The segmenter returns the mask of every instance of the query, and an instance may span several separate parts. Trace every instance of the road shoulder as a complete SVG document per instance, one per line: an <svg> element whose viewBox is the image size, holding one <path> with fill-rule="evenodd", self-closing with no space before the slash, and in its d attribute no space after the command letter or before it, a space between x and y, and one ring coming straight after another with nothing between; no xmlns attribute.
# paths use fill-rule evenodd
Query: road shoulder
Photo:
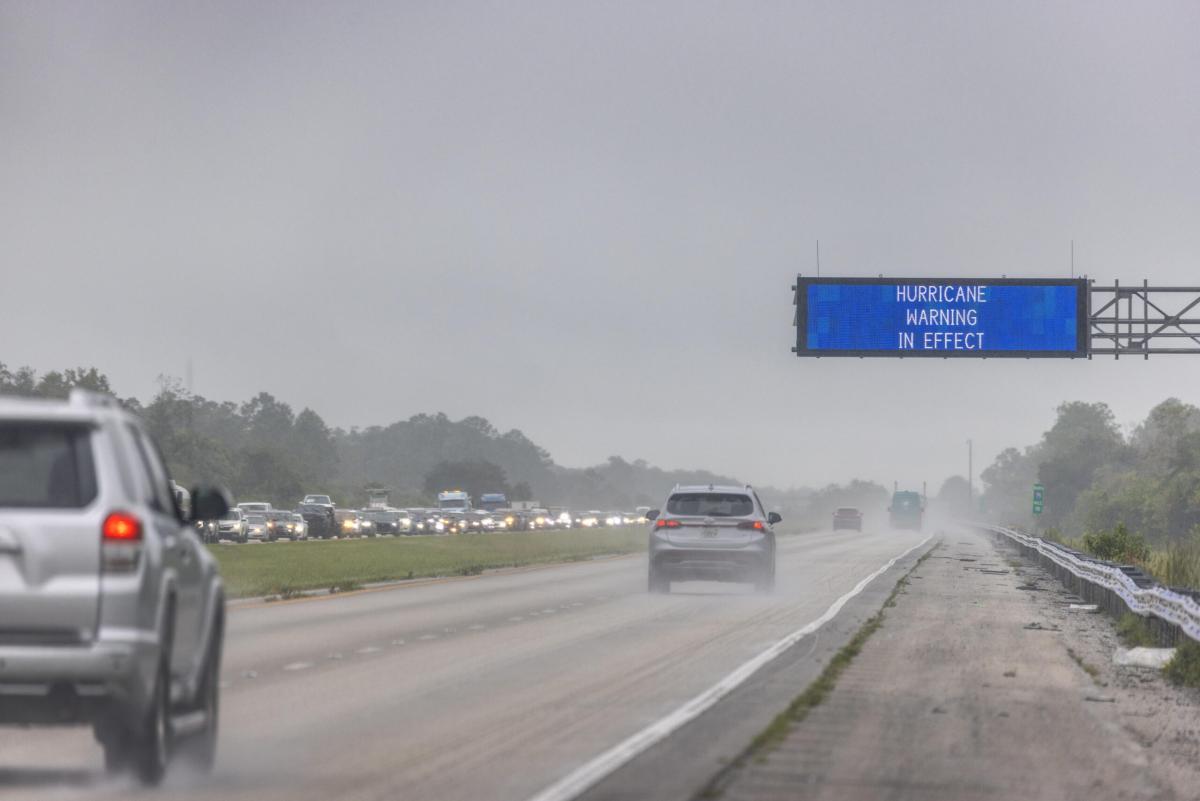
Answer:
<svg viewBox="0 0 1200 801"><path fill-rule="evenodd" d="M843 673L831 693L771 747L745 756L717 778L704 795L733 801L767 799L1015 799L1194 798L1200 784L1194 720L1200 705L1194 692L1167 689L1160 678L1111 675L1111 646L1101 638L1106 621L1069 612L1069 594L1040 570L997 547L981 533L949 534L940 549L914 570L878 629ZM1158 680L1154 703L1136 693ZM1122 704L1114 699L1119 679L1130 696Z"/></svg>
<svg viewBox="0 0 1200 801"><path fill-rule="evenodd" d="M936 546L936 536L899 555L893 564L850 599L830 621L804 637L697 718L626 763L574 798L580 801L631 801L652 798L656 801L689 801L705 788L714 774L733 762L749 743L795 696L804 691L868 620L878 613L900 580L924 554Z"/></svg>

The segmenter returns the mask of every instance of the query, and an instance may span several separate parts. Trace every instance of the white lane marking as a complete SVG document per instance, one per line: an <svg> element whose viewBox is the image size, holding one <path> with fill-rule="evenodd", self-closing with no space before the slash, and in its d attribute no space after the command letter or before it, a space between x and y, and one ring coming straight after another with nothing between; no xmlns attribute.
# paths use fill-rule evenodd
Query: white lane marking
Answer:
<svg viewBox="0 0 1200 801"><path fill-rule="evenodd" d="M356 653L364 655L380 652L381 648L373 645L369 645L356 650Z"/></svg>
<svg viewBox="0 0 1200 801"><path fill-rule="evenodd" d="M283 668L284 671L298 671L310 668L314 666L314 662L295 662L287 664Z"/></svg>
<svg viewBox="0 0 1200 801"><path fill-rule="evenodd" d="M487 627L483 624L479 623L475 623L467 627L469 631L479 631L484 629Z"/></svg>
<svg viewBox="0 0 1200 801"><path fill-rule="evenodd" d="M424 641L428 641L437 639L439 635L433 634L425 634L418 637L418 640Z"/></svg>
<svg viewBox="0 0 1200 801"><path fill-rule="evenodd" d="M394 646L402 646L406 643L404 639L395 639L390 643Z"/></svg>
<svg viewBox="0 0 1200 801"><path fill-rule="evenodd" d="M919 543L893 558L864 578L849 591L837 599L821 616L780 640L761 653L744 663L714 685L665 716L599 755L532 797L528 801L571 801L613 772L700 715L742 684L764 666L784 653L799 641L833 619L848 602L863 591L872 581L892 567L899 560L928 543L933 537L932 533Z"/></svg>
<svg viewBox="0 0 1200 801"><path fill-rule="evenodd" d="M509 618L508 617L508 621L513 622L519 622L525 619L521 616L514 616Z"/></svg>

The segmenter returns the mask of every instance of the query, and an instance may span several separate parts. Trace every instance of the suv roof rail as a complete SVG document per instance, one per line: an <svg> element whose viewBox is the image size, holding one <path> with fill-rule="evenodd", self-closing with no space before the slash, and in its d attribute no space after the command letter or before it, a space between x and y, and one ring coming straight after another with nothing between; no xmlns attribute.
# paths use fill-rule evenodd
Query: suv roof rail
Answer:
<svg viewBox="0 0 1200 801"><path fill-rule="evenodd" d="M119 407L119 401L111 395L93 390L77 387L73 387L69 393L68 400L71 405L95 408L115 408Z"/></svg>

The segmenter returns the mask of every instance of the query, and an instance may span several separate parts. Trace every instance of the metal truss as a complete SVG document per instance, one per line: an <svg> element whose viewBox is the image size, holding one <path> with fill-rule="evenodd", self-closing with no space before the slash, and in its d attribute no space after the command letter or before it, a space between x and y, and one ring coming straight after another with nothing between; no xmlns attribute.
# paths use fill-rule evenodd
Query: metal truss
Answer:
<svg viewBox="0 0 1200 801"><path fill-rule="evenodd" d="M1141 285L1121 286L1118 280L1110 286L1098 286L1089 281L1089 356L1111 355L1118 359L1122 356L1140 356L1146 359L1151 355L1180 354L1200 354L1200 287L1151 287L1146 280Z"/></svg>

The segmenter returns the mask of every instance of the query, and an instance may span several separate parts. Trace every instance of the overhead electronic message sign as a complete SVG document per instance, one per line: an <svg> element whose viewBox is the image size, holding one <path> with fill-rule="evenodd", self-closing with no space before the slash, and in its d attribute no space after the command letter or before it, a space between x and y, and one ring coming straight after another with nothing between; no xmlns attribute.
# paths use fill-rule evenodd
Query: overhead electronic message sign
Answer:
<svg viewBox="0 0 1200 801"><path fill-rule="evenodd" d="M968 357L983 358L1006 357L1087 357L1088 290L1085 279L993 279L799 278L796 287L797 354L801 356Z"/></svg>

